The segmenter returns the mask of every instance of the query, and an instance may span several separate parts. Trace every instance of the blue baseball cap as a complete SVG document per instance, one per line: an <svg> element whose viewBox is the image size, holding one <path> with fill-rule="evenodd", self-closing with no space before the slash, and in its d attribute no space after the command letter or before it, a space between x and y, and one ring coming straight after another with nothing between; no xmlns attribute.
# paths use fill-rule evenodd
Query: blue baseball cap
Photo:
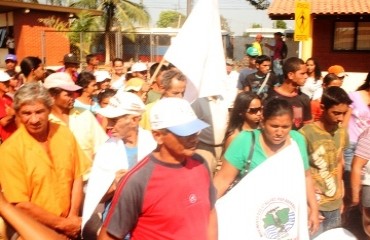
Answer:
<svg viewBox="0 0 370 240"><path fill-rule="evenodd" d="M16 55L12 54L7 54L5 58L5 61L11 60L12 61L17 62L17 58Z"/></svg>

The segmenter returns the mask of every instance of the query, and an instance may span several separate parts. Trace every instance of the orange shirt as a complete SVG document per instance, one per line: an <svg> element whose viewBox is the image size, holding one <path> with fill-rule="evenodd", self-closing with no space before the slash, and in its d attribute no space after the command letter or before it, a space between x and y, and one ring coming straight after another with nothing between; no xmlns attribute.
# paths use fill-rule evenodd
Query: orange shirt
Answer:
<svg viewBox="0 0 370 240"><path fill-rule="evenodd" d="M67 127L52 123L49 123L49 152L45 151L44 147L29 134L23 125L19 127L17 131L0 146L0 182L4 195L10 203L29 202L39 206L45 210L58 216L67 217L71 205L72 187L74 180L81 177L88 167L88 160L78 145L72 133Z"/></svg>
<svg viewBox="0 0 370 240"><path fill-rule="evenodd" d="M311 106L311 112L313 121L318 121L321 117L322 113L321 104L320 100L313 100L310 102Z"/></svg>

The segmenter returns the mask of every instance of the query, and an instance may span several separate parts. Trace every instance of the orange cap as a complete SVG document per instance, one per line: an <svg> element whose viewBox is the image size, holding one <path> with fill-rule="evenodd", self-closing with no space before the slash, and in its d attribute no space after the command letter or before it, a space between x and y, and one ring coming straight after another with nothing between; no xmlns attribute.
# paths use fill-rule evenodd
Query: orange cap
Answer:
<svg viewBox="0 0 370 240"><path fill-rule="evenodd" d="M334 65L328 68L328 73L331 73L337 75L339 77L343 77L347 76L347 75L343 67L339 65Z"/></svg>

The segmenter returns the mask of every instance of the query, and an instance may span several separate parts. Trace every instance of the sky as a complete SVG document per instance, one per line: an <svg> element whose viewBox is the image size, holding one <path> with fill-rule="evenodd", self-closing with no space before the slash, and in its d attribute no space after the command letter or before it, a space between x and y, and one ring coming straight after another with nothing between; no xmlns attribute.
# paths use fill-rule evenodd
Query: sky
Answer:
<svg viewBox="0 0 370 240"><path fill-rule="evenodd" d="M242 36L246 28L250 28L254 23L259 24L266 28L272 28L274 22L268 18L267 10L258 10L248 2L245 0L219 0L220 13L227 21L229 25L231 31L237 36ZM132 2L140 3L141 1L151 16L152 20L151 23L151 27L155 27L155 24L157 21L161 12L168 10L175 10L180 12L186 15L186 0L132 0ZM197 1L198 0L193 0L193 6Z"/></svg>

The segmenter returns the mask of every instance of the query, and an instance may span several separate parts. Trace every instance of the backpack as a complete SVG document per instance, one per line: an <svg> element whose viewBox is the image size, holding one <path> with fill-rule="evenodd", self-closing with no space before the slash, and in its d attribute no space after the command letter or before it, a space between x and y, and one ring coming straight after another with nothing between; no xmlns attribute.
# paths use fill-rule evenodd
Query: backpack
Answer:
<svg viewBox="0 0 370 240"><path fill-rule="evenodd" d="M288 48L285 42L286 41L283 41L283 45L281 51L281 55L282 59L285 59L287 57L288 53Z"/></svg>

